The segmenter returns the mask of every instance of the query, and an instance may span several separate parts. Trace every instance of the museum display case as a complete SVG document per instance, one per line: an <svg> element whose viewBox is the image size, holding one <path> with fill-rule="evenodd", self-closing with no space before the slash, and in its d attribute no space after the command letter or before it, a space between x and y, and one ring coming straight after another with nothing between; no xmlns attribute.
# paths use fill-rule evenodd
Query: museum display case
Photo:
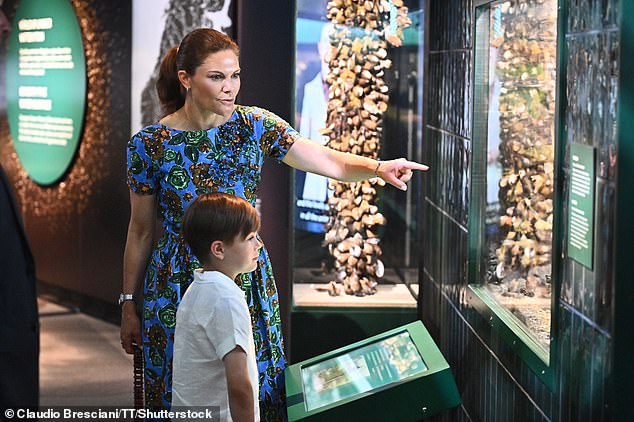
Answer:
<svg viewBox="0 0 634 422"><path fill-rule="evenodd" d="M296 102L295 126L303 136L338 150L380 159L404 157L421 162L421 135L423 52L422 9L417 1L342 2L321 2L298 1L296 31ZM389 186L379 179L356 183L340 183L321 176L296 171L294 178L292 253L293 339L291 343L292 355L305 358L310 356L298 351L297 343L306 344L299 326L321 320L337 320L340 328L347 317L358 332L350 338L361 338L416 319L418 283L418 232L416 216L419 211L421 175L416 173L406 193ZM309 348L311 354L329 349L313 343ZM327 331L334 327L328 324L320 327ZM342 345L333 342L329 347Z"/></svg>
<svg viewBox="0 0 634 422"><path fill-rule="evenodd" d="M512 345L532 366L537 373L546 375L549 370L553 301L553 236L556 231L555 163L556 143L555 128L557 77L557 0L539 0L529 2L507 1L480 2L475 9L474 107L471 204L469 211L470 253L469 279L470 285L470 302Z"/></svg>

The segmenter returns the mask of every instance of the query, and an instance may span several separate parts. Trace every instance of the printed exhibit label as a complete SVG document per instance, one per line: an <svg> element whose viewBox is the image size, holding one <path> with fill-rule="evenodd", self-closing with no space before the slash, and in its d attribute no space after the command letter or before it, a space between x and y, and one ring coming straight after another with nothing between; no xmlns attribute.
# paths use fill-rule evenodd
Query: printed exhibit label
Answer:
<svg viewBox="0 0 634 422"><path fill-rule="evenodd" d="M594 216L595 176L595 151L593 147L579 144L571 144L571 171L569 191L568 217L568 256L588 268L593 269L593 250Z"/></svg>

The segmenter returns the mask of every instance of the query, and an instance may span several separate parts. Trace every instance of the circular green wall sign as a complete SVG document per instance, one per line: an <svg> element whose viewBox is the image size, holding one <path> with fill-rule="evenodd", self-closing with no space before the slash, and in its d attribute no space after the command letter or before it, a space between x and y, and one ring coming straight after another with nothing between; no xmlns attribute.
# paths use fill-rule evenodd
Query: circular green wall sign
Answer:
<svg viewBox="0 0 634 422"><path fill-rule="evenodd" d="M68 0L21 0L14 18L10 38L6 69L7 109L10 130L20 162L33 180L40 185L49 185L59 180L67 170L77 150L82 128L86 96L86 65L80 28L73 8Z"/></svg>

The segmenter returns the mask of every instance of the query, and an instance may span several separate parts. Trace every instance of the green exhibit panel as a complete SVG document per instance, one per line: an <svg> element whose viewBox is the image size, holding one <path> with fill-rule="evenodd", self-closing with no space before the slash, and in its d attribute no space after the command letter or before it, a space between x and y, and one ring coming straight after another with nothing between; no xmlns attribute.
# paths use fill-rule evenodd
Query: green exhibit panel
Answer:
<svg viewBox="0 0 634 422"><path fill-rule="evenodd" d="M9 38L6 65L6 79L7 115L10 132L19 161L31 179L42 186L48 186L59 181L69 169L81 141L86 101L87 78L85 54L81 29L72 1L64 0L21 0L16 10Z"/></svg>
<svg viewBox="0 0 634 422"><path fill-rule="evenodd" d="M416 421L459 405L461 401L450 367L421 321L417 321L287 367L286 372L287 405L289 421L329 421L346 420L383 421L387 420Z"/></svg>

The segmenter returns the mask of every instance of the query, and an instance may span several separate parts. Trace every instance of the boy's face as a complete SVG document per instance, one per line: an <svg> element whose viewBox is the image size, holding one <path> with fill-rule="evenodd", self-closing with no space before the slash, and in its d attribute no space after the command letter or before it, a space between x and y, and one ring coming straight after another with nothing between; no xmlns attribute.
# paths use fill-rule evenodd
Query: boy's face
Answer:
<svg viewBox="0 0 634 422"><path fill-rule="evenodd" d="M259 251L263 244L258 238L256 232L252 232L243 239L241 235L236 236L232 244L230 245L225 244L224 262L228 269L240 273L247 273L255 270L257 266L259 254Z"/></svg>

